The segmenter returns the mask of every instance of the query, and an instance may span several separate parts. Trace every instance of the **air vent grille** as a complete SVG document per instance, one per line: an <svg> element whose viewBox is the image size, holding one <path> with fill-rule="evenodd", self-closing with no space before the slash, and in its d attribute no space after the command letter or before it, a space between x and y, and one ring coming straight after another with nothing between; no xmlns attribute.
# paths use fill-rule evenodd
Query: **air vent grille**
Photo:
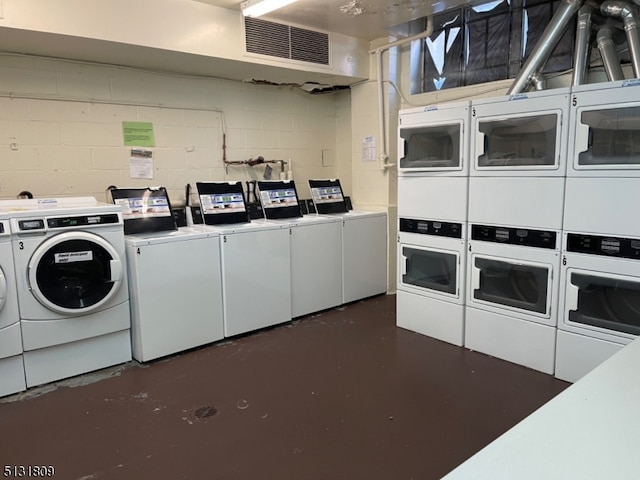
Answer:
<svg viewBox="0 0 640 480"><path fill-rule="evenodd" d="M325 65L329 65L329 39L328 34L253 18L245 17L246 52L293 60Z"/></svg>

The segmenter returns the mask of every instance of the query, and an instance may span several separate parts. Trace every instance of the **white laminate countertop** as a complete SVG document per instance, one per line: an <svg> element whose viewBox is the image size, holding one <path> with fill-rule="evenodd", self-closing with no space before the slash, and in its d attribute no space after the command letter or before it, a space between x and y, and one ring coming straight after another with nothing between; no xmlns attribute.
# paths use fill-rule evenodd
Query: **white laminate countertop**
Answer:
<svg viewBox="0 0 640 480"><path fill-rule="evenodd" d="M640 339L637 339L477 453L444 477L447 480L473 479L502 480L538 480L565 479L569 480L640 479Z"/></svg>

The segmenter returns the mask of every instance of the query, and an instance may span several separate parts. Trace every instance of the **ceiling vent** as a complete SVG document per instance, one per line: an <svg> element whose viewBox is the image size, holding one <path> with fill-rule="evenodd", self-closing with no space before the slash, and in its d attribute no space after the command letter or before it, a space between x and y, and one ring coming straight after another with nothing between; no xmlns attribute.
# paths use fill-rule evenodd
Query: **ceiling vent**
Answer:
<svg viewBox="0 0 640 480"><path fill-rule="evenodd" d="M325 33L248 17L245 17L245 29L246 51L249 53L328 66L329 62L329 35Z"/></svg>

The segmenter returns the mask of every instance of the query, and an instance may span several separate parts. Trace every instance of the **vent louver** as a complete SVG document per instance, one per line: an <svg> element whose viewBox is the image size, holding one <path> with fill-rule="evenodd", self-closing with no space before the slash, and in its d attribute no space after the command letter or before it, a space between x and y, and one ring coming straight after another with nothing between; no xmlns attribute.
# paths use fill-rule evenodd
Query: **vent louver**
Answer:
<svg viewBox="0 0 640 480"><path fill-rule="evenodd" d="M245 16L245 28L246 52L293 60L324 65L329 65L329 38L328 34L253 18Z"/></svg>

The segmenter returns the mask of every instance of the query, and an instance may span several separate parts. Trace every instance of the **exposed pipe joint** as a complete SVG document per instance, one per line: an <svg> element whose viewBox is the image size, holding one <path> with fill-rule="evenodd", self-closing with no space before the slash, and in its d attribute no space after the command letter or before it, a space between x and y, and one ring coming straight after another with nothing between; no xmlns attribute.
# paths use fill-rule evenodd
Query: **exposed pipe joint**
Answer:
<svg viewBox="0 0 640 480"><path fill-rule="evenodd" d="M640 35L638 31L635 8L627 3L619 0L606 0L601 6L600 10L605 15L617 18L622 18L629 48L634 75L636 78L640 77Z"/></svg>
<svg viewBox="0 0 640 480"><path fill-rule="evenodd" d="M545 29L540 39L528 59L511 86L507 94L515 94L523 92L529 85L535 72L542 69L563 34L565 29L569 22L580 8L585 0L563 0L563 1Z"/></svg>
<svg viewBox="0 0 640 480"><path fill-rule="evenodd" d="M585 4L580 10L578 14L578 19L576 31L576 39L574 53L574 67L572 77L572 85L577 86L585 83L591 50L591 40L592 16L593 8L589 5Z"/></svg>
<svg viewBox="0 0 640 480"><path fill-rule="evenodd" d="M531 82L533 85L536 91L541 91L546 89L547 87L547 80L545 76L541 70L538 70L533 74L531 78Z"/></svg>
<svg viewBox="0 0 640 480"><path fill-rule="evenodd" d="M599 28L596 39L597 46L601 55L606 73L609 81L623 80L624 76L616 50L616 46L612 39L613 32L613 28L609 22Z"/></svg>

